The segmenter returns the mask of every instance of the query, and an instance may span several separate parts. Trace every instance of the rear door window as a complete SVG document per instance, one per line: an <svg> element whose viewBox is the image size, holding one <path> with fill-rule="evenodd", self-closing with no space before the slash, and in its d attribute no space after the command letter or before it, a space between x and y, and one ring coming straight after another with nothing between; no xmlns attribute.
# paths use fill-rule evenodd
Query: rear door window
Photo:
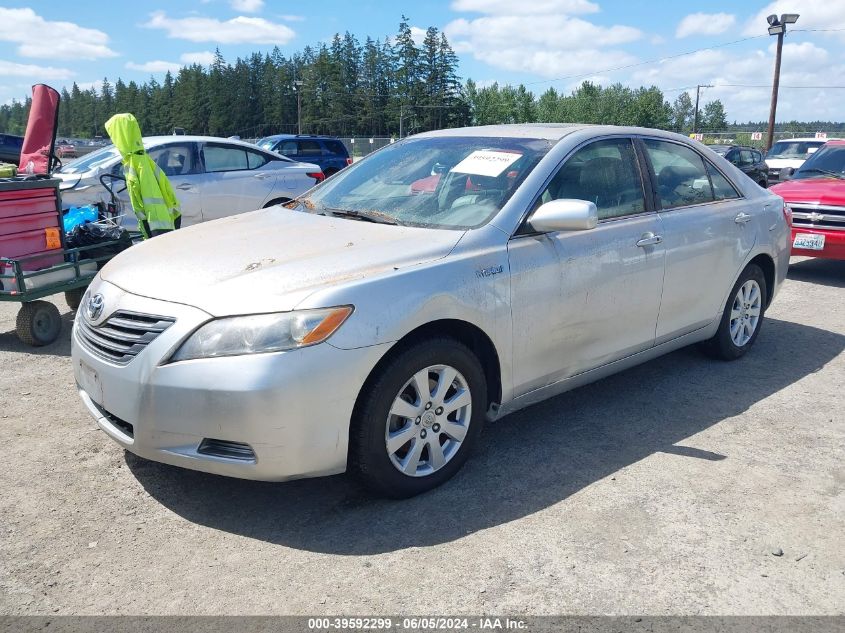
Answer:
<svg viewBox="0 0 845 633"><path fill-rule="evenodd" d="M204 149L205 171L210 173L232 171L245 170L249 168L248 164L247 153L244 148L207 144Z"/></svg>
<svg viewBox="0 0 845 633"><path fill-rule="evenodd" d="M298 154L301 156L318 156L322 155L322 147L318 140L300 140L298 143Z"/></svg>
<svg viewBox="0 0 845 633"><path fill-rule="evenodd" d="M740 197L740 195L731 183L712 165L708 162L706 165L713 189L715 200L719 201L722 200L735 199Z"/></svg>
<svg viewBox="0 0 845 633"><path fill-rule="evenodd" d="M648 157L651 161L656 178L659 198L663 209L671 209L711 202L715 200L709 176L703 159L693 150L679 143L649 139L643 139Z"/></svg>

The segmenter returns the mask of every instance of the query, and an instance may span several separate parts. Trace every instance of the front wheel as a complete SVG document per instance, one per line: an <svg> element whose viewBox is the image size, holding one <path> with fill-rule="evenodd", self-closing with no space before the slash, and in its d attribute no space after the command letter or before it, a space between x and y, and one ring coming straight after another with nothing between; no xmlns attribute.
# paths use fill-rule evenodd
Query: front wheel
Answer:
<svg viewBox="0 0 845 633"><path fill-rule="evenodd" d="M487 401L487 387L483 370L476 356L460 342L447 338L439 338L415 344L388 361L365 387L353 417L350 438L350 469L368 487L385 496L396 498L411 497L436 487L448 480L462 467L482 429Z"/></svg>
<svg viewBox="0 0 845 633"><path fill-rule="evenodd" d="M759 333L764 315L767 298L767 288L764 274L756 264L751 264L743 271L732 290L724 310L720 324L715 336L701 345L702 349L710 356L725 360L734 360L741 357L751 348Z"/></svg>

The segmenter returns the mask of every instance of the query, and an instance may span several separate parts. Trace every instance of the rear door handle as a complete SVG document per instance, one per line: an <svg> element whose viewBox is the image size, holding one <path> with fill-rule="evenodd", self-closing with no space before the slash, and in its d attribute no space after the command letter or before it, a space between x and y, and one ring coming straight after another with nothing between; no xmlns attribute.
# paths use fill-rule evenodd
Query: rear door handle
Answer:
<svg viewBox="0 0 845 633"><path fill-rule="evenodd" d="M648 232L643 234L641 238L636 243L637 247L642 247L654 245L661 243L663 240L662 236L655 234L651 232Z"/></svg>
<svg viewBox="0 0 845 633"><path fill-rule="evenodd" d="M262 180L271 177L271 174L267 173L256 173L258 174L254 174L254 178Z"/></svg>
<svg viewBox="0 0 845 633"><path fill-rule="evenodd" d="M752 218L752 216L741 211L735 218L735 223L740 224L745 224L749 222Z"/></svg>
<svg viewBox="0 0 845 633"><path fill-rule="evenodd" d="M192 185L188 183L184 183L180 184L175 187L177 190L186 191L191 191L194 189L193 185Z"/></svg>

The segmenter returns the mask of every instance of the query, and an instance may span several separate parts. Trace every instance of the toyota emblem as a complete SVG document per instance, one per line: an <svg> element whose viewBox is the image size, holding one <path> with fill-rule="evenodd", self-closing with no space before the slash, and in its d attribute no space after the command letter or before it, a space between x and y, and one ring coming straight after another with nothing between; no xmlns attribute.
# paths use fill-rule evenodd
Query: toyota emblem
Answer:
<svg viewBox="0 0 845 633"><path fill-rule="evenodd" d="M98 293L91 296L86 305L86 315L89 321L95 322L102 314L104 307L104 299L102 295Z"/></svg>

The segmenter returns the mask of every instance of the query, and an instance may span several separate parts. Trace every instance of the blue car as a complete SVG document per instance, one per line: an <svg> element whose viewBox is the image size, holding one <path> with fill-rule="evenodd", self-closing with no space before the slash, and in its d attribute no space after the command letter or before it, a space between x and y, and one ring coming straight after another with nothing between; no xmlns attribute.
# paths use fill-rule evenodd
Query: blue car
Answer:
<svg viewBox="0 0 845 633"><path fill-rule="evenodd" d="M353 163L345 146L338 138L326 136L280 134L261 138L256 144L260 147L280 154L296 161L305 162L318 165L327 178Z"/></svg>

